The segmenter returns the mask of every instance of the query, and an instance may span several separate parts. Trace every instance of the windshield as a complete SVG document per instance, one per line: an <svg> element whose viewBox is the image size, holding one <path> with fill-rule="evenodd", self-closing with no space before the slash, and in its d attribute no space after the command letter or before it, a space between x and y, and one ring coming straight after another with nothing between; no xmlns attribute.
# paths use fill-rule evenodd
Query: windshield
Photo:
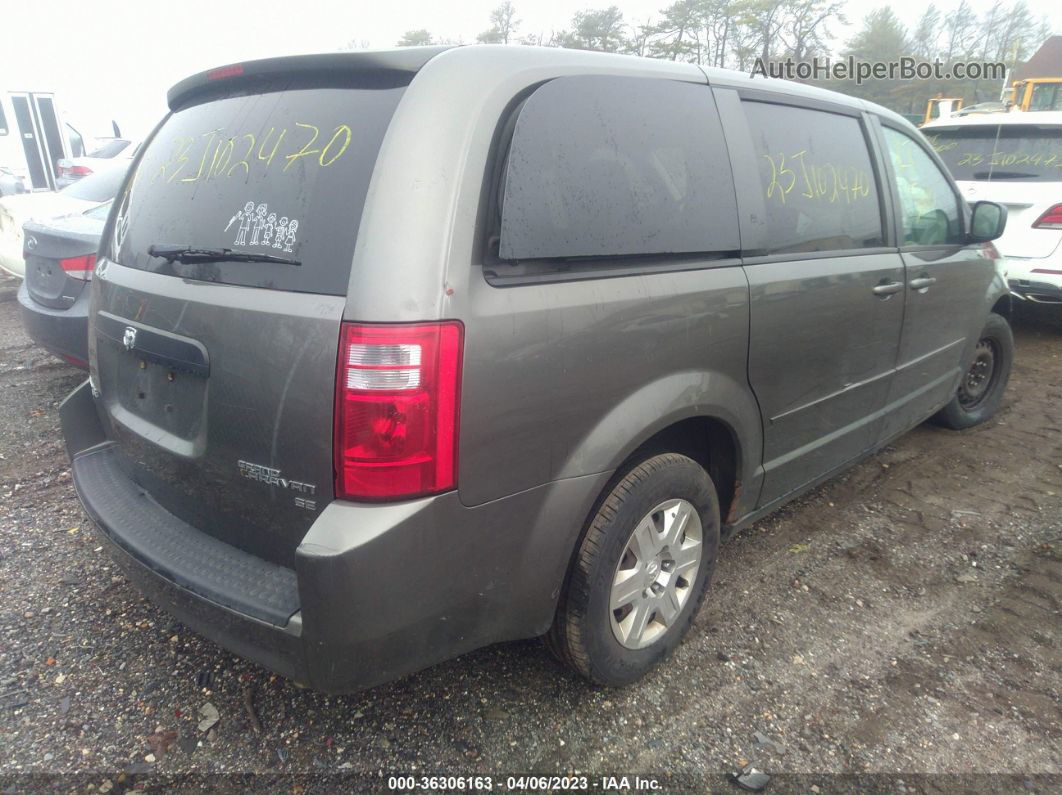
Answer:
<svg viewBox="0 0 1062 795"><path fill-rule="evenodd" d="M128 164L117 166L112 166L78 180L60 191L62 195L73 198L99 202L114 199L128 170Z"/></svg>
<svg viewBox="0 0 1062 795"><path fill-rule="evenodd" d="M358 88L268 86L260 93L225 96L178 110L165 121L140 158L132 184L117 213L110 257L125 266L171 274L184 278L282 290L345 295L358 225L380 144L404 88L387 86ZM151 246L224 250L300 261L299 267L241 256L239 260L171 262L148 253Z"/></svg>
<svg viewBox="0 0 1062 795"><path fill-rule="evenodd" d="M129 146L130 142L122 139L112 139L88 153L87 157L102 158L112 158L119 154Z"/></svg>
<svg viewBox="0 0 1062 795"><path fill-rule="evenodd" d="M1037 125L1009 124L1005 125L974 125L949 128L935 128L923 130L930 143L942 158L956 180L977 181L1062 181L1062 128Z"/></svg>

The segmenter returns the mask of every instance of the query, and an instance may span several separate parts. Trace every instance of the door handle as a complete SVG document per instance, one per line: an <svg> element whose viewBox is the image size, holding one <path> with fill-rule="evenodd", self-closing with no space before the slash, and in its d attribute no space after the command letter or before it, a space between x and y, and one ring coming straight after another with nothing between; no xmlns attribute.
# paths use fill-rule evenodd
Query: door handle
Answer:
<svg viewBox="0 0 1062 795"><path fill-rule="evenodd" d="M877 296L886 298L902 290L903 286L903 282L890 282L886 283L880 284L872 288L872 292Z"/></svg>
<svg viewBox="0 0 1062 795"><path fill-rule="evenodd" d="M937 279L934 277L925 276L913 279L909 283L909 287L912 289L924 292L932 285L936 283Z"/></svg>

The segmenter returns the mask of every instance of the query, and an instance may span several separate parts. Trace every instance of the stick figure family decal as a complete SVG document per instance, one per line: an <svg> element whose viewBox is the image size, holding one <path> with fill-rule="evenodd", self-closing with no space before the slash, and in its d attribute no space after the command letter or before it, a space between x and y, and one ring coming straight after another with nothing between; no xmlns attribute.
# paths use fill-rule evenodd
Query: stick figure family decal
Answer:
<svg viewBox="0 0 1062 795"><path fill-rule="evenodd" d="M233 215L224 230L226 232L237 223L237 232L233 246L259 246L270 247L292 253L296 240L299 224L298 219L290 219L286 216L277 217L276 212L269 212L267 204L249 201Z"/></svg>

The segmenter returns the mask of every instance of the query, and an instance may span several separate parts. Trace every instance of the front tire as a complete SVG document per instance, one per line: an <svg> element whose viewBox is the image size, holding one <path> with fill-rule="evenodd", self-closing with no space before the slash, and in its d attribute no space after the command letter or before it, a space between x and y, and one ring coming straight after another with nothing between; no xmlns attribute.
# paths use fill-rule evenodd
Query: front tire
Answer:
<svg viewBox="0 0 1062 795"><path fill-rule="evenodd" d="M976 345L973 360L961 380L957 390L951 401L931 419L934 423L956 430L967 428L984 422L993 416L1001 403L1013 362L1014 352L1013 336L1007 320L994 312L989 317Z"/></svg>
<svg viewBox="0 0 1062 795"><path fill-rule="evenodd" d="M595 515L581 543L559 603L555 621L546 639L549 647L561 659L595 684L622 685L638 680L674 650L688 631L706 594L715 565L720 526L718 497L710 477L700 465L686 456L670 453L655 456L634 467L616 484Z"/></svg>

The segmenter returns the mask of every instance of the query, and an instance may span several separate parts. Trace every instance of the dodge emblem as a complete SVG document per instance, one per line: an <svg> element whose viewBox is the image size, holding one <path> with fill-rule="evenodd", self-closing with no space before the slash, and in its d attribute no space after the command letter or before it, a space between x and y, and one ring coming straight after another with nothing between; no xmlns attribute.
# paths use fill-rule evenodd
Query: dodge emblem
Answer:
<svg viewBox="0 0 1062 795"><path fill-rule="evenodd" d="M124 330L123 341L123 345L126 350L131 350L135 347L137 334L137 329L128 325Z"/></svg>

